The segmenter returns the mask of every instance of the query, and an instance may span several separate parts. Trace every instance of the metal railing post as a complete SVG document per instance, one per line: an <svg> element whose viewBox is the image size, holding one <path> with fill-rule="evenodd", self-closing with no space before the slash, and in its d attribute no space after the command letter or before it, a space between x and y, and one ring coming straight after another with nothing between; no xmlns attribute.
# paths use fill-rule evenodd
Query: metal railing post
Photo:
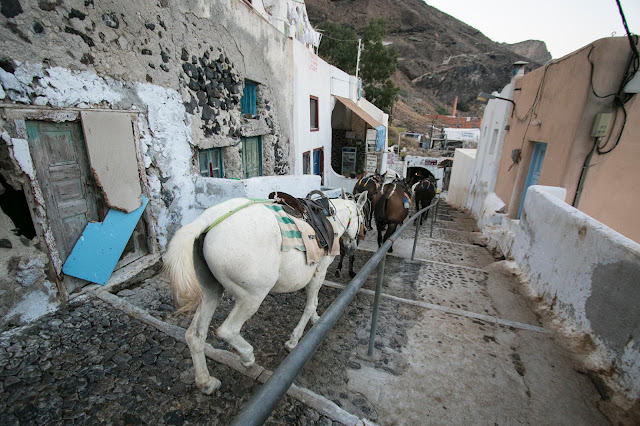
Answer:
<svg viewBox="0 0 640 426"><path fill-rule="evenodd" d="M380 298L382 285L384 277L384 271L386 259L386 252L384 256L378 265L376 290L375 293L373 310L371 324L370 337L368 350L367 355L372 357L374 346L378 319Z"/></svg>
<svg viewBox="0 0 640 426"><path fill-rule="evenodd" d="M412 250L411 260L414 260L417 243L418 236L421 222L421 217L419 217L416 221L416 226L415 224L416 229L414 237L413 249Z"/></svg>
<svg viewBox="0 0 640 426"><path fill-rule="evenodd" d="M430 233L430 238L432 238L433 234L434 223L437 219L438 207L440 199L440 197L438 197L438 199L435 204L435 211L433 215L432 214Z"/></svg>

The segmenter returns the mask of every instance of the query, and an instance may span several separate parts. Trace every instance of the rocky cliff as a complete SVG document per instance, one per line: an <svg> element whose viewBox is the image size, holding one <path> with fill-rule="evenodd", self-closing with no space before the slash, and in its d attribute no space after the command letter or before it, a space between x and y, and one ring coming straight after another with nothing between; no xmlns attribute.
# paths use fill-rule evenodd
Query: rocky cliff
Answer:
<svg viewBox="0 0 640 426"><path fill-rule="evenodd" d="M528 70L534 69L546 62L543 52L544 42L536 47L516 48L492 41L476 29L432 7L420 0L306 0L306 6L312 23L317 26L325 20L337 22L361 32L371 18L383 18L387 23L388 34L385 40L397 49L399 55L398 70L392 80L401 88L400 99L403 105L394 112L394 124L403 126L410 125L413 131L425 131L428 123L416 124L415 116L434 112L438 106L451 113L455 97L458 96L458 115L481 115L485 105L476 100L477 94L501 89L509 82L513 61L529 61ZM409 115L407 108L415 113Z"/></svg>

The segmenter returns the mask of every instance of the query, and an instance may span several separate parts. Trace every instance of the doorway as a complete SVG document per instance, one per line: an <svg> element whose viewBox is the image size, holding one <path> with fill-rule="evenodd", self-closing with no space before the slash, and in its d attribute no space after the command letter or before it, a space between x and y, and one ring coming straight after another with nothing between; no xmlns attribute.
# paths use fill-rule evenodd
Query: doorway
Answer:
<svg viewBox="0 0 640 426"><path fill-rule="evenodd" d="M532 185L536 185L538 182L544 158L546 152L547 144L545 143L536 142L534 148L531 161L526 180L522 196L518 213L517 218L520 219L522 212L525 198L528 187Z"/></svg>

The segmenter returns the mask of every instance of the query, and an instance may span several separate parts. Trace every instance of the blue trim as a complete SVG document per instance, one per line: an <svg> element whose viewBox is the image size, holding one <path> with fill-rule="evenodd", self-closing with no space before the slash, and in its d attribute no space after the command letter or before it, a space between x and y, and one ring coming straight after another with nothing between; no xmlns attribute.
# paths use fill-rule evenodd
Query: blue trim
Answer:
<svg viewBox="0 0 640 426"><path fill-rule="evenodd" d="M528 187L532 185L536 185L539 179L540 174L544 158L546 152L547 144L537 142L535 144L530 165L528 172L526 181L522 196L517 218L520 219L522 212L527 191Z"/></svg>

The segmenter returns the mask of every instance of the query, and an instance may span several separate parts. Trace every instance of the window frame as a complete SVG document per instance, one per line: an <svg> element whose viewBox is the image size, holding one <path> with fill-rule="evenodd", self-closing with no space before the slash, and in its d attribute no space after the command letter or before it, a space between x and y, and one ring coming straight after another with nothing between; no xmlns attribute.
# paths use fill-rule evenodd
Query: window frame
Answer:
<svg viewBox="0 0 640 426"><path fill-rule="evenodd" d="M223 161L222 148L216 147L205 149L198 149L198 168L200 176L203 177L209 177L216 178L215 176L212 176L213 170L219 170L219 175L217 178L224 178L224 165ZM202 154L206 154L208 158L208 164L209 168L205 171L210 175L206 176L203 173L201 158ZM215 152L218 156L218 166L216 169L212 168L212 164L210 154Z"/></svg>
<svg viewBox="0 0 640 426"><path fill-rule="evenodd" d="M317 96L310 95L310 131L312 132L319 131L319 100ZM313 123L311 121L311 102L315 100L315 127L313 127Z"/></svg>
<svg viewBox="0 0 640 426"><path fill-rule="evenodd" d="M307 175L312 174L311 161L311 151L307 151L303 153L302 164L303 165L302 170L303 175Z"/></svg>

